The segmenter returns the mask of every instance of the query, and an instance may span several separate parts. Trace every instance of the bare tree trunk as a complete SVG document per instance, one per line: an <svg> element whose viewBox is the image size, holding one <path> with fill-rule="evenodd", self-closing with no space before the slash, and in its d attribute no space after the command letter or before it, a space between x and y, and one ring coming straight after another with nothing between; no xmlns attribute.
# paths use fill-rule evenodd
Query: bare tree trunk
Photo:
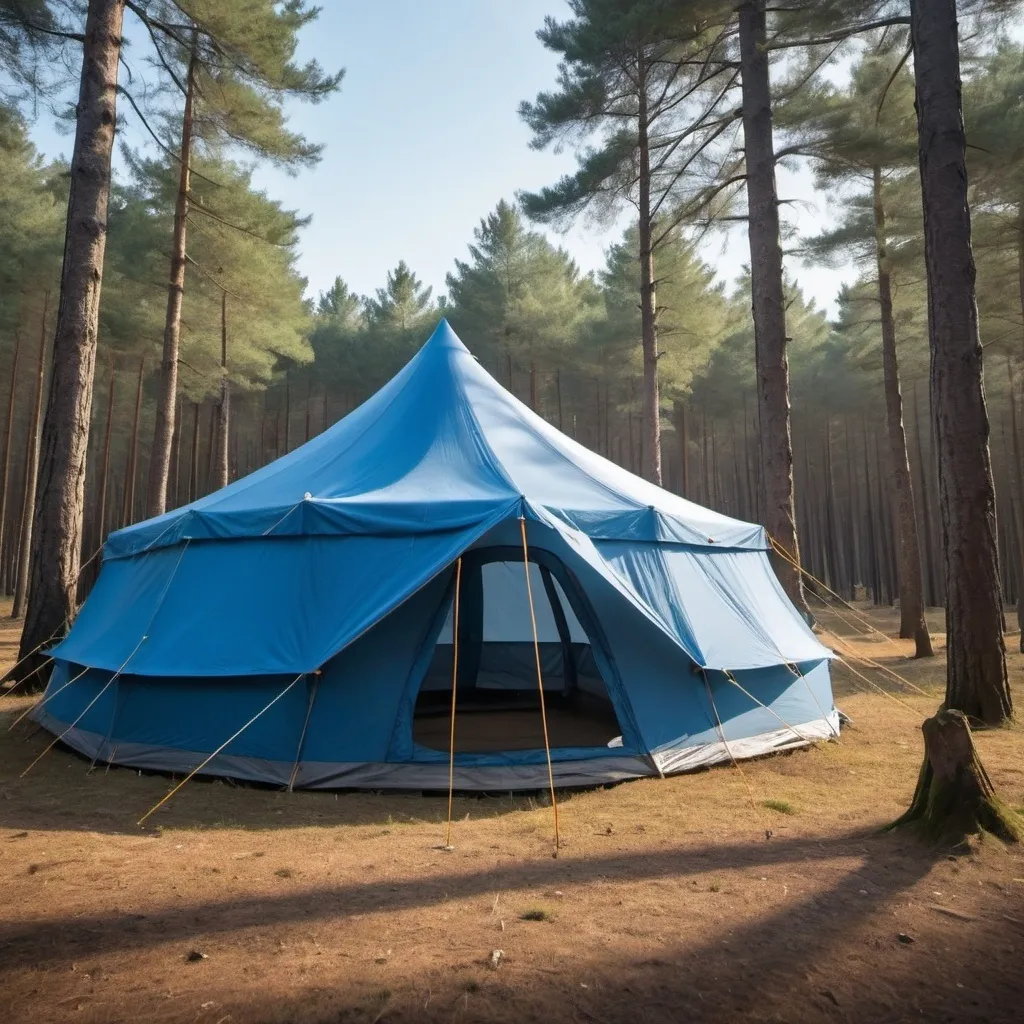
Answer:
<svg viewBox="0 0 1024 1024"><path fill-rule="evenodd" d="M214 488L214 477L217 454L218 401L211 404L209 424L207 454L207 465L204 479L205 485L204 494L209 494Z"/></svg>
<svg viewBox="0 0 1024 1024"><path fill-rule="evenodd" d="M682 401L676 401L677 433L679 438L681 477L681 492L683 497L690 499L689 446L689 428L685 405Z"/></svg>
<svg viewBox="0 0 1024 1024"><path fill-rule="evenodd" d="M1009 379L1009 396L1011 419L1013 474L1016 484L1015 493L1016 515L1011 517L1014 527L1018 558L1017 589L1017 604L1016 608L1020 651L1024 654L1024 453L1022 449L1016 399L1016 383L1012 360L1007 357L1007 368Z"/></svg>
<svg viewBox="0 0 1024 1024"><path fill-rule="evenodd" d="M163 514L166 510L172 440L175 422L180 341L181 313L185 283L187 218L189 205L190 169L193 128L193 111L197 57L196 35L193 31L191 56L187 74L180 151L179 183L174 216L169 285L159 389L157 399L154 438L150 466L147 499L147 514L151 517Z"/></svg>
<svg viewBox="0 0 1024 1024"><path fill-rule="evenodd" d="M766 25L765 0L748 0L738 7L749 244L751 260L752 311L754 324L764 522L769 533L795 563L801 562L795 518L785 301L772 128L771 96ZM774 558L776 573L791 600L802 613L808 614L800 571L784 558Z"/></svg>
<svg viewBox="0 0 1024 1024"><path fill-rule="evenodd" d="M6 552L4 546L8 499L10 483L10 461L13 438L13 427L15 414L17 387L17 376L20 358L21 339L20 330L16 329L14 350L12 358L7 416L4 429L2 470L0 470L0 596L7 592L6 564L3 560Z"/></svg>
<svg viewBox="0 0 1024 1024"><path fill-rule="evenodd" d="M135 409L125 479L124 502L122 513L122 526L131 525L135 520L135 500L138 463L138 452L144 372L144 357L141 357L139 363Z"/></svg>
<svg viewBox="0 0 1024 1024"><path fill-rule="evenodd" d="M312 377L310 376L307 382L307 395L305 413L305 432L304 441L308 442L311 438L312 393ZM237 451L237 430L236 432L236 453Z"/></svg>
<svg viewBox="0 0 1024 1024"><path fill-rule="evenodd" d="M640 288L640 298L644 379L641 450L643 455L642 474L649 481L659 485L662 481L658 355L656 285L652 244L653 225L652 220L650 155L648 132L648 71L642 49L637 59L638 133L637 139L639 164L638 185Z"/></svg>
<svg viewBox="0 0 1024 1024"><path fill-rule="evenodd" d="M112 429L116 376L113 356L110 361L110 377L104 438L103 455L100 474L97 518L98 522L98 545L102 545L106 537L107 499L108 492Z"/></svg>
<svg viewBox="0 0 1024 1024"><path fill-rule="evenodd" d="M174 431L172 437L172 459L169 470L168 495L168 504L175 509L180 506L180 484L181 468L180 464L183 427L182 419L183 413L183 400L179 393L176 403Z"/></svg>
<svg viewBox="0 0 1024 1024"><path fill-rule="evenodd" d="M189 490L189 502L195 501L199 496L198 492L199 486L199 431L200 403L196 402L193 406L193 424L190 455Z"/></svg>
<svg viewBox="0 0 1024 1024"><path fill-rule="evenodd" d="M84 484L91 410L99 308L110 183L110 163L116 123L116 100L124 0L91 0L86 21L75 139L71 161L69 201L59 307L53 350L53 369L42 435L27 613L20 646L20 676L36 673L43 663L42 647L63 630L76 611L83 519ZM45 683L44 672L33 676L39 686Z"/></svg>
<svg viewBox="0 0 1024 1024"><path fill-rule="evenodd" d="M561 383L560 369L556 368L555 377L557 409L557 416L558 430L563 431L563 409Z"/></svg>
<svg viewBox="0 0 1024 1024"><path fill-rule="evenodd" d="M222 292L221 325L221 395L218 410L217 434L218 448L213 488L218 489L227 485L228 481L229 450L230 400L230 386L227 370L227 333L226 292ZM307 405L307 436L308 434L308 403Z"/></svg>
<svg viewBox="0 0 1024 1024"><path fill-rule="evenodd" d="M33 530L33 520L39 469L40 428L42 415L46 362L47 318L50 292L45 292L44 298L39 345L36 384L32 415L26 448L25 481L20 533L19 560L11 618L19 618L24 615L27 602L30 558Z"/></svg>
<svg viewBox="0 0 1024 1024"><path fill-rule="evenodd" d="M291 409L290 372L286 370L285 379L285 402L283 430L283 454L287 454L291 449L290 441ZM275 438L277 437L277 433L275 433Z"/></svg>
<svg viewBox="0 0 1024 1024"><path fill-rule="evenodd" d="M928 296L932 408L938 452L940 505L946 569L946 613L948 644L946 705L993 726L1012 716L1012 701L1007 679L996 541L995 504L975 292L976 273L972 250L955 0L911 0L911 27L914 55Z"/></svg>
<svg viewBox="0 0 1024 1024"><path fill-rule="evenodd" d="M535 362L531 360L529 370L529 397L530 407L532 411L537 412L538 408L537 370Z"/></svg>
<svg viewBox="0 0 1024 1024"><path fill-rule="evenodd" d="M878 285L881 317L884 382L891 481L896 504L899 545L898 560L899 571L900 637L915 640L915 657L929 657L933 654L930 636L925 622L922 567L913 489L905 433L894 321L885 211L881 193L882 177L881 166L873 167L873 189Z"/></svg>

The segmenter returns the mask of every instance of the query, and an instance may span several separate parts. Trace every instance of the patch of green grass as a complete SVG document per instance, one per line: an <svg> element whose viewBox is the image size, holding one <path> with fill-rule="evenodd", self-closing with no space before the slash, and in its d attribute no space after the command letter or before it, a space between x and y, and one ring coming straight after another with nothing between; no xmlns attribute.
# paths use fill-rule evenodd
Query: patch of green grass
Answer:
<svg viewBox="0 0 1024 1024"><path fill-rule="evenodd" d="M770 810L787 815L795 815L797 811L794 805L786 800L772 799L762 801L762 806Z"/></svg>
<svg viewBox="0 0 1024 1024"><path fill-rule="evenodd" d="M520 915L520 919L526 921L547 921L549 922L554 920L553 915L547 910L543 908L532 908L527 910Z"/></svg>

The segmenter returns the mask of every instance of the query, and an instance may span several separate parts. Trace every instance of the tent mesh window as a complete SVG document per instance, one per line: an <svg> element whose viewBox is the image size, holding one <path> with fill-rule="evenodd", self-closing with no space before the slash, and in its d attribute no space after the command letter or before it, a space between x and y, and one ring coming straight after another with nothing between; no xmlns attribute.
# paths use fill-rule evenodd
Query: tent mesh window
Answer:
<svg viewBox="0 0 1024 1024"><path fill-rule="evenodd" d="M540 749L544 746L529 600L523 561L489 559L486 554L463 565L459 620L459 666L456 707L456 752L479 753ZM529 568L551 748L606 747L623 733L593 653L591 642L556 576L546 566L530 561ZM448 750L453 668L453 609L450 605L417 697L414 716L414 741L425 748Z"/></svg>

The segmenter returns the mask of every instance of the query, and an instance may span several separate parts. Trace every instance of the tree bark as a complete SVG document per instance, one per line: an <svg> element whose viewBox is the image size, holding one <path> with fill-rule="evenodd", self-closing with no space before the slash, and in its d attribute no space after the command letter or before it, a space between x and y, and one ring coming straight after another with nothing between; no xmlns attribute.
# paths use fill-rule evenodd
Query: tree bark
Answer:
<svg viewBox="0 0 1024 1024"><path fill-rule="evenodd" d="M189 502L195 501L199 496L198 492L199 486L199 431L200 403L196 402L193 406L193 420L190 459L189 482Z"/></svg>
<svg viewBox="0 0 1024 1024"><path fill-rule="evenodd" d="M651 195L650 146L648 116L648 73L645 55L641 49L637 58L638 134L638 184L640 295L644 389L642 436L641 448L643 460L641 470L645 479L660 486L662 482L660 407L658 368L657 308L652 241L653 229Z"/></svg>
<svg viewBox="0 0 1024 1024"><path fill-rule="evenodd" d="M933 651L924 613L923 576L913 488L907 448L895 331L885 212L881 191L882 179L881 166L873 167L873 189L878 285L881 318L884 383L890 470L897 514L898 554L898 582L901 620L899 637L915 640L915 658L930 657Z"/></svg>
<svg viewBox="0 0 1024 1024"><path fill-rule="evenodd" d="M227 370L227 319L226 292L222 292L221 325L221 395L218 407L217 436L218 448L213 485L213 489L218 489L227 485L229 472L230 387ZM307 436L309 419L307 402Z"/></svg>
<svg viewBox="0 0 1024 1024"><path fill-rule="evenodd" d="M122 511L122 526L131 525L135 520L135 501L138 460L138 452L144 372L144 356L139 362L135 408L125 478L124 501Z"/></svg>
<svg viewBox="0 0 1024 1024"><path fill-rule="evenodd" d="M187 75L180 150L179 183L174 216L168 297L159 388L157 399L153 447L150 462L147 498L147 514L151 517L163 514L166 510L169 475L176 408L181 317L186 271L186 242L190 181L190 167L193 127L193 111L197 54L196 36L193 32L192 50Z"/></svg>
<svg viewBox="0 0 1024 1024"><path fill-rule="evenodd" d="M1009 396L1011 420L1013 475L1015 480L1016 514L1011 516L1015 533L1018 559L1017 588L1017 604L1016 609L1019 634L1019 650L1024 654L1024 450L1022 450L1016 398L1016 382L1012 360L1007 356L1007 368L1009 379Z"/></svg>
<svg viewBox="0 0 1024 1024"><path fill-rule="evenodd" d="M124 0L91 0L86 21L75 139L70 170L70 188L59 308L53 348L53 369L42 434L40 466L29 582L29 600L20 648L20 677L37 672L45 661L40 648L61 633L76 611L83 519L84 485L94 377L99 308L110 184L110 164L116 124L116 100ZM46 682L41 670L35 677L38 686Z"/></svg>
<svg viewBox="0 0 1024 1024"><path fill-rule="evenodd" d="M10 386L6 421L4 430L2 471L0 469L0 596L7 593L5 550L4 542L10 481L10 463L17 390L17 379L21 346L20 331L16 329L10 376Z"/></svg>
<svg viewBox="0 0 1024 1024"><path fill-rule="evenodd" d="M923 723L925 758L910 809L890 827L913 825L929 838L959 843L968 836L985 830L1008 842L1019 842L1023 831L1013 812L1003 807L978 755L966 716L961 711L944 709Z"/></svg>
<svg viewBox="0 0 1024 1024"><path fill-rule="evenodd" d="M681 478L681 493L684 498L690 499L689 447L689 427L685 404L681 401L676 401L676 409L677 431L679 439Z"/></svg>
<svg viewBox="0 0 1024 1024"><path fill-rule="evenodd" d="M749 240L762 476L761 482L764 523L769 533L796 564L801 563L795 517L785 302L772 128L772 115L766 25L765 0L748 0L739 6L738 15ZM809 615L800 571L786 559L774 557L775 570L790 599L801 612Z"/></svg>
<svg viewBox="0 0 1024 1024"><path fill-rule="evenodd" d="M1007 679L996 539L995 502L975 291L975 265L972 251L955 0L911 0L911 27L914 55L928 296L928 316L931 359L930 385L938 455L940 505L946 574L946 614L948 643L946 706L995 726L1012 716L1012 701Z"/></svg>
<svg viewBox="0 0 1024 1024"><path fill-rule="evenodd" d="M116 376L114 358L110 359L110 376L103 451L103 457L99 485L98 508L97 516L98 546L105 542L106 534L107 503L113 415Z"/></svg>
<svg viewBox="0 0 1024 1024"><path fill-rule="evenodd" d="M26 611L30 565L30 556L33 532L33 518L38 480L39 464L40 433L46 366L47 316L49 301L48 291L44 296L40 333L35 393L30 427L26 445L25 480L20 531L19 560L11 618L21 618Z"/></svg>

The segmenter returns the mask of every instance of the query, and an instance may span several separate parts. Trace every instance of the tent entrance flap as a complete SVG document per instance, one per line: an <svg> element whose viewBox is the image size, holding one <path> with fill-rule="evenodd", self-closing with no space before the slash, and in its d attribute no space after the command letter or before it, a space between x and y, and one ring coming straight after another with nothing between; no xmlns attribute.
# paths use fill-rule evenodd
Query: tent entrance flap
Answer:
<svg viewBox="0 0 1024 1024"><path fill-rule="evenodd" d="M532 627L523 560L504 547L473 551L464 558L459 623L459 666L456 693L456 752L469 754L544 749ZM540 653L551 748L619 748L623 732L590 638L566 593L567 577L549 557L528 563ZM453 606L449 607L416 697L413 719L413 738L415 745L433 750L448 750L453 666Z"/></svg>

